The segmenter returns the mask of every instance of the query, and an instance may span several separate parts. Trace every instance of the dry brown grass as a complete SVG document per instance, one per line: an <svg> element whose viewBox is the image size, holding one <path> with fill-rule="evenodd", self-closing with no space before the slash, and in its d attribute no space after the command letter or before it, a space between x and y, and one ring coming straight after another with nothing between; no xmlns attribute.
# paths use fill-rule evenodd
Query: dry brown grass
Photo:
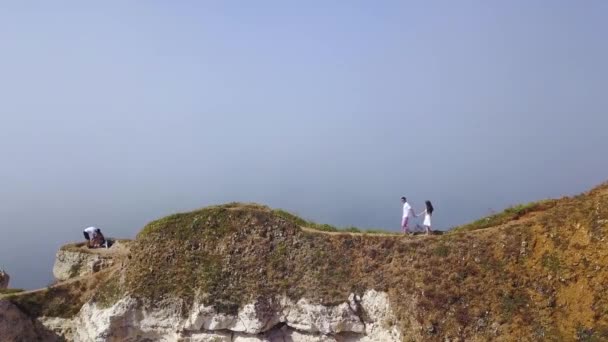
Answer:
<svg viewBox="0 0 608 342"><path fill-rule="evenodd" d="M4 298L9 300L15 304L25 313L32 317L38 317L42 316L55 317L70 318L74 316L86 302L93 298L99 287L110 279L117 270L117 268L113 268L101 271L93 275L71 279L67 281L39 290L27 291L5 296Z"/></svg>
<svg viewBox="0 0 608 342"><path fill-rule="evenodd" d="M219 206L171 217L151 223L138 238L133 249L133 261L128 270L128 288L133 293L153 301L175 296L191 301L197 291L208 293L207 302L221 310L234 311L241 305L260 297L284 294L294 298L306 297L321 303L341 302L351 293L361 293L367 289L388 291L401 326L408 327L407 333L414 339L439 340L446 336L494 338L498 336L527 337L543 334L568 339L582 326L589 328L606 325L606 295L597 281L577 283L579 278L589 276L607 279L604 273L590 274L593 262L583 271L564 260L605 260L606 250L599 237L606 235L606 225L597 226L597 221L607 218L604 192L595 191L584 196L543 203L542 211L538 205L511 221L500 219L498 225L473 232L461 232L420 238L386 235L368 235L342 232L326 234L300 228L301 222L262 206L242 205ZM573 283L586 292L596 305L589 309L588 300L577 306L560 302L573 295ZM556 313L559 309L573 313L562 317ZM429 326L433 327L431 336L422 331ZM599 203L602 213L590 210Z"/></svg>
<svg viewBox="0 0 608 342"><path fill-rule="evenodd" d="M327 234L301 228L303 220L285 215L264 206L236 203L173 215L150 223L131 245L131 256L124 269L124 279L110 272L100 283L85 286L83 297L72 292L77 287L70 287L67 298L76 297L75 305L57 311L69 313L85 299L92 298L103 305L109 305L127 293L154 304L172 297L192 303L197 293L206 293L203 301L223 312L234 312L244 303L283 294L296 299L304 297L320 303L330 304L344 301L351 292L360 294L369 289L386 291L406 340L443 341L446 337L477 341L494 340L601 340L608 331L608 215L608 184L585 194L552 202L542 210L538 207L512 220L499 219L497 224L473 231L459 231L440 236L418 237L348 233ZM28 308L27 302L20 304L35 314L48 313L52 306ZM58 302L49 295L37 293L36 301Z"/></svg>

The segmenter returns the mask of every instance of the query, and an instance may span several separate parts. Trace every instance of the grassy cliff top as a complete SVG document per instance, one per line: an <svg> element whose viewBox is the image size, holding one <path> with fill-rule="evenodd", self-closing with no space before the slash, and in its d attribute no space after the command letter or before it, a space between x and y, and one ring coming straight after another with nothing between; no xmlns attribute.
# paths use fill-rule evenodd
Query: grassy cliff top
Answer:
<svg viewBox="0 0 608 342"><path fill-rule="evenodd" d="M325 304L341 302L350 294L372 289L388 292L403 330L431 325L440 332L466 336L490 329L483 322L493 322L513 331L510 336L514 338L537 336L566 339L578 334L608 334L608 293L606 289L608 254L606 239L608 220L608 187L604 185L574 198L545 201L512 209L441 236L417 237L359 234L328 234L301 229L315 225L294 215L260 205L232 203L174 215L152 222L141 231L131 248L132 258L126 270L126 279L121 288L126 292L154 302L176 297L191 302L197 294L204 294L201 300L223 312L234 312L242 305L257 299L283 295L296 299L304 297Z"/></svg>
<svg viewBox="0 0 608 342"><path fill-rule="evenodd" d="M182 299L187 306L197 298L223 312L233 313L244 304L260 300L271 306L276 295L285 295L294 299L305 298L324 304L343 302L351 292L359 294L371 289L387 292L397 317L395 322L407 338L441 341L446 335L463 339L494 340L498 330L503 340L608 340L608 235L608 184L575 197L542 202L512 209L440 236L407 236L384 234L339 234L286 212L255 204L232 203L169 216L149 223L130 245L130 257L122 269L103 279L90 296L101 305L110 305L127 293L153 305L167 299ZM46 312L18 295L22 303L40 312ZM43 309L52 311L52 306L46 305Z"/></svg>

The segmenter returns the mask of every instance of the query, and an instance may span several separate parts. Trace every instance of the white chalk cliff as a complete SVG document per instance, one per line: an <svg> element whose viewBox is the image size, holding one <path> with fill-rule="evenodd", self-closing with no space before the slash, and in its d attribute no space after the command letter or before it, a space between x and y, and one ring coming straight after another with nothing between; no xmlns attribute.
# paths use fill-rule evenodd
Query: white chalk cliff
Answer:
<svg viewBox="0 0 608 342"><path fill-rule="evenodd" d="M89 301L75 318L68 320L41 318L40 321L50 330L63 334L65 338L71 341L168 341L192 342L215 341L291 341L295 342L320 341L386 341L401 341L401 337L385 293L369 290L361 298L353 294L342 303L330 306L311 303L304 298L295 302L285 297L277 298L272 309L259 310L265 304L261 302L246 304L234 316L216 312L213 308L200 304L195 304L186 312L181 312L181 302L169 302L149 308L133 298L127 297L123 298L108 308L101 308L95 303Z"/></svg>
<svg viewBox="0 0 608 342"><path fill-rule="evenodd" d="M382 342L401 341L401 336L386 293L368 290L361 296L352 294L342 302L329 305L322 305L303 298L295 301L284 296L273 298L261 298L257 301L244 305L234 315L221 313L197 300L192 305L185 305L179 300L168 300L150 305L127 295L106 308L93 300L88 301L75 316L70 318L50 317L29 317L9 301L0 301L0 341L4 342L37 340L48 341L98 342L113 341L138 342L142 341L191 342L212 342L228 341L232 342L277 341L307 342L320 341L328 342L339 341ZM111 258L101 257L93 253L59 250L53 271L56 278L64 280L93 273L114 263Z"/></svg>

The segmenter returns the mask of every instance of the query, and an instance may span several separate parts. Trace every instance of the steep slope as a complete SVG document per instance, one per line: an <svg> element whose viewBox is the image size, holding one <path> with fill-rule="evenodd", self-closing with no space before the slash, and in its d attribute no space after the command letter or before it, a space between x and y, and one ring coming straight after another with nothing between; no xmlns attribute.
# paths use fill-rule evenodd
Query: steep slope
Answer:
<svg viewBox="0 0 608 342"><path fill-rule="evenodd" d="M78 303L65 316L76 329L71 338L81 341L157 340L176 341L262 341L266 340L313 341L394 341L403 340L430 341L463 340L472 341L603 340L608 338L608 185L603 185L587 193L571 198L564 198L491 224L473 226L440 236L418 237L360 234L322 234L302 229L298 218L260 205L229 204L171 216L151 223L143 229L131 246L131 253L122 266L117 265L96 275L100 285L89 288L89 297L77 296L80 303L87 302L74 317ZM21 294L12 301L31 316L57 316L47 308L47 300L36 301ZM27 307L27 302L37 302L37 313Z"/></svg>
<svg viewBox="0 0 608 342"><path fill-rule="evenodd" d="M25 314L9 301L0 299L0 341L5 341L9 342L14 341L25 342L42 341L49 342L60 341L60 338L56 335L49 331L38 322Z"/></svg>

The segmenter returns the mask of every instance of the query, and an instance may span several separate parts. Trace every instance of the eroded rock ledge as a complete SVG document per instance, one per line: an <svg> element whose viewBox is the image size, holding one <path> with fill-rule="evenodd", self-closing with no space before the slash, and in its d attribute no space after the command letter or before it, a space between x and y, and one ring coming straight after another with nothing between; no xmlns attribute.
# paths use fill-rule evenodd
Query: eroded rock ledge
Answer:
<svg viewBox="0 0 608 342"><path fill-rule="evenodd" d="M180 302L166 303L153 309L147 308L139 301L130 297L123 298L109 308L103 308L92 302L87 303L74 319L60 321L42 318L39 320L49 329L63 334L66 339L76 341L140 341L145 340L174 342L233 341L239 342L258 341L291 341L295 342L322 341L382 341L386 342L401 341L401 335L398 328L394 325L395 319L391 310L387 294L370 290L360 297L353 294L345 301L336 305L328 306L312 303L305 299L301 299L295 302L285 297L274 298L270 306L266 299L245 305L234 315L219 313L213 308L200 304L195 304L184 314Z"/></svg>
<svg viewBox="0 0 608 342"><path fill-rule="evenodd" d="M60 281L64 281L73 278L92 274L116 264L117 261L128 252L129 240L123 240L119 241L115 241L109 249L102 248L96 249L89 249L85 247L84 243L67 245L62 247L56 254L53 270L53 274L56 279Z"/></svg>

